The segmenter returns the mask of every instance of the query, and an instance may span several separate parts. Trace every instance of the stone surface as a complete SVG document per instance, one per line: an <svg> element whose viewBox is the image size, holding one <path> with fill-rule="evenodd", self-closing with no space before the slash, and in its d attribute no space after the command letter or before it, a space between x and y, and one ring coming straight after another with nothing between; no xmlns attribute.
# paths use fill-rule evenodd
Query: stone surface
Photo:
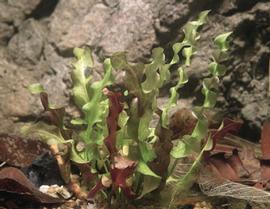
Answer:
<svg viewBox="0 0 270 209"><path fill-rule="evenodd" d="M1 22L0 25L0 45L6 45L10 37L13 35L14 31L14 27L11 25Z"/></svg>
<svg viewBox="0 0 270 209"><path fill-rule="evenodd" d="M101 63L104 58L116 51L127 51L129 61L144 61L149 58L153 47L160 45L170 51L172 44L182 37L182 26L188 21L196 18L199 12L206 9L211 9L208 23L201 31L201 40L198 46L198 52L189 71L191 83L183 90L182 95L190 101L191 96L200 94L199 81L205 74L209 60L209 56L212 52L212 41L215 36L225 31L233 31L232 56L228 62L229 72L224 78L221 88L222 94L219 100L219 106L226 109L227 115L241 117L246 123L245 132L248 137L258 139L258 131L263 120L268 117L270 110L268 88L268 63L270 52L270 2L265 0L228 0L224 1L208 0L99 0L53 0L49 3L45 0L0 0L0 117L1 121L0 132L16 132L22 122L28 122L34 120L37 113L41 110L38 97L30 95L26 87L31 83L40 82L44 85L48 92L52 103L60 105L66 105L72 102L69 98L71 85L70 76L73 48L86 45L90 46L94 53L94 58L97 64L94 73L96 79L101 78ZM164 95L168 92L164 89ZM195 94L189 94L192 90Z"/></svg>
<svg viewBox="0 0 270 209"><path fill-rule="evenodd" d="M15 61L19 64L25 65L25 63L33 65L37 64L40 59L43 50L45 38L45 34L44 30L38 21L36 21L33 19L27 19L27 20L23 22L20 26L18 30L18 33L14 35L11 39L8 44L8 51Z"/></svg>

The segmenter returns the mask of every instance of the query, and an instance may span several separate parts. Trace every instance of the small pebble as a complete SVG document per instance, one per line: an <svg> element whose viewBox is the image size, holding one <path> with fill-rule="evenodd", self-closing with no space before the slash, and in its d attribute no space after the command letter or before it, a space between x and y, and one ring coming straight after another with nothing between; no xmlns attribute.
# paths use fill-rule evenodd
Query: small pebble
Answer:
<svg viewBox="0 0 270 209"><path fill-rule="evenodd" d="M196 203L193 209L213 209L211 204L204 201L202 202L200 202Z"/></svg>

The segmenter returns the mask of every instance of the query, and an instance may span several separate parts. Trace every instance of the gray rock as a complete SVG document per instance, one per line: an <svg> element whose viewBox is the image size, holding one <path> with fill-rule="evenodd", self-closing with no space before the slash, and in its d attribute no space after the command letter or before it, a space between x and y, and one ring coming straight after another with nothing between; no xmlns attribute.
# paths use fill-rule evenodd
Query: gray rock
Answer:
<svg viewBox="0 0 270 209"><path fill-rule="evenodd" d="M116 51L127 51L129 60L148 60L154 46L160 45L166 48L169 55L173 43L181 39L182 35L182 27L186 22L195 18L199 12L205 9L212 9L208 23L201 31L201 38L199 42L197 55L194 59L192 66L188 69L191 80L190 85L185 88L183 94L188 101L192 101L194 88L197 94L201 94L200 89L197 85L205 75L209 61L209 57L213 51L213 38L220 33L233 30L232 55L227 64L229 70L221 87L220 106L227 110L231 116L238 116L252 124L250 130L259 129L262 122L270 111L268 92L268 61L270 53L270 37L269 17L270 3L265 1L239 0L218 1L212 0L123 0L59 0L54 11L41 11L39 6L46 0L0 0L0 116L1 122L0 131L11 131L23 122L33 120L34 116L41 110L38 98L29 94L26 88L30 83L41 82L49 93L51 103L59 105L66 105L70 103L69 99L71 84L70 76L73 48L86 45L91 47L96 64L93 70L95 79L102 78L102 59ZM49 15L38 19L37 11ZM69 108L70 114L74 112L74 108ZM163 91L165 96L167 90Z"/></svg>
<svg viewBox="0 0 270 209"><path fill-rule="evenodd" d="M25 122L39 111L39 104L34 96L29 93L27 86L34 82L35 82L34 75L26 69L11 62L9 60L5 55L5 53L1 48L0 58L1 62L0 63L0 118L1 122L0 129L1 132L14 133L18 128L17 123Z"/></svg>
<svg viewBox="0 0 270 209"><path fill-rule="evenodd" d="M19 25L26 17L28 15L36 8L41 1L42 0L19 0L21 1L13 0L0 0L0 12L1 10L0 17L0 22L7 22L11 23L11 21L14 25L19 26Z"/></svg>
<svg viewBox="0 0 270 209"><path fill-rule="evenodd" d="M11 36L13 35L14 31L14 27L11 25L5 23L1 23L0 21L0 45L6 45Z"/></svg>
<svg viewBox="0 0 270 209"><path fill-rule="evenodd" d="M8 45L8 49L10 54L17 63L22 64L28 63L34 65L32 64L37 64L41 56L44 45L45 34L44 33L44 29L39 22L34 20L35 19L29 19L24 22L23 23L19 29L19 32L12 37Z"/></svg>

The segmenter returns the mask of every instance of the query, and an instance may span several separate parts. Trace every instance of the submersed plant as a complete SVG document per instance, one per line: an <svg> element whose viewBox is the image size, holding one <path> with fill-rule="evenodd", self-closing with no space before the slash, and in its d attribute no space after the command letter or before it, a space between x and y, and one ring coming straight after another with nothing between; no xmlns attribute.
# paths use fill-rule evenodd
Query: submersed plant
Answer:
<svg viewBox="0 0 270 209"><path fill-rule="evenodd" d="M75 48L74 53L76 58L73 64L72 79L73 83L72 94L75 102L81 113L81 117L70 121L73 125L65 126L64 121L65 108L54 108L49 104L47 95L41 85L35 84L30 86L30 90L34 93L40 93L41 100L44 108L44 112L38 122L23 128L23 133L35 135L50 145L53 151L58 157L58 162L62 176L66 183L70 183L70 161L80 168L86 184L90 183L89 192L86 198L93 199L97 193L106 199L109 205L114 201L123 207L127 200L137 200L154 191L159 192L169 189L172 182L174 186L170 193L170 207L173 207L174 199L177 193L190 189L194 182L205 152L212 149L213 143L213 136L208 130L208 120L205 114L205 110L213 109L216 103L219 79L225 72L225 68L222 62L226 58L228 47L227 39L231 33L221 34L214 39L215 49L209 65L209 76L203 80L202 92L205 98L202 106L194 107L193 114L196 118L196 125L191 133L180 138L174 139L170 124L170 112L177 103L179 90L189 81L186 73L197 50L197 42L200 38L198 31L205 22L209 11L205 11L199 14L198 20L189 22L184 28L184 35L183 40L174 44L172 48L174 56L169 60L165 56L163 48L159 47L152 50L152 58L148 64L128 62L124 52L118 52L104 60L104 72L103 79L95 82L89 73L94 65L90 49L86 48ZM169 99L163 107L157 106L157 100L161 88L170 81L172 68L177 69L178 81L170 90ZM183 176L176 176L174 171L179 159L190 156L195 160ZM123 74L120 81L114 78L113 71Z"/></svg>

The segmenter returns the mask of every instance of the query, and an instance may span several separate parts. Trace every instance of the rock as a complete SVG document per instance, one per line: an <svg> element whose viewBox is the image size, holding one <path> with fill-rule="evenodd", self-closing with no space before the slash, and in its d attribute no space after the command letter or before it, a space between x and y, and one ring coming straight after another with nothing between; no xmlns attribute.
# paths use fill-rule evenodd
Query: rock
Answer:
<svg viewBox="0 0 270 209"><path fill-rule="evenodd" d="M103 4L90 2L86 4L76 4L72 1L68 4L60 2L52 18L50 25L50 37L52 41L62 53L68 52L77 46L88 45L101 50L106 55L110 54L116 51L124 51L129 48L133 48L133 50L128 50L128 52L133 59L138 58L142 56L143 51L147 51L148 55L155 39L155 32L153 26L153 17L151 5L143 0L137 1L120 0L117 9L108 7Z"/></svg>
<svg viewBox="0 0 270 209"><path fill-rule="evenodd" d="M269 13L270 3L263 0L234 0L226 1L204 0L108 0L53 0L49 7L45 0L0 0L0 120L1 118L0 130L9 131L18 130L18 124L27 121L32 121L35 115L41 110L38 99L28 93L26 86L34 82L41 82L49 93L51 102L60 106L72 103L69 98L71 85L70 74L73 48L87 45L91 47L96 64L93 70L95 79L100 79L102 75L102 62L105 57L116 51L127 51L129 61L148 61L153 47L160 45L165 48L169 56L171 55L171 47L174 42L180 40L183 34L181 29L187 21L195 19L200 11L211 8L208 24L204 26L200 32L201 36L198 46L198 53L188 71L190 78L189 85L182 90L181 95L189 101L195 95L200 95L200 81L206 74L209 57L213 51L213 38L218 34L229 31L233 31L232 42L232 55L227 63L228 69L225 80L221 85L219 103L220 107L226 109L229 116L242 118L252 124L247 130L257 130L269 111L268 86L268 61L270 53L269 43L270 39ZM250 104L255 104L254 111L256 118L254 122L252 116L245 113ZM163 89L161 94L167 97L168 89ZM73 114L73 107L68 110ZM255 80L259 84L253 85ZM258 134L253 137L258 138Z"/></svg>
<svg viewBox="0 0 270 209"><path fill-rule="evenodd" d="M98 47L102 49L105 55L111 54L117 51L127 51L129 60L135 60L142 57L142 55L149 55L152 47L155 42L155 35L153 15L151 4L146 2L142 0L132 1L124 0L120 0L119 5L119 10L112 14L110 21L107 22L102 38L98 43ZM131 49L133 50L126 50Z"/></svg>
<svg viewBox="0 0 270 209"><path fill-rule="evenodd" d="M20 26L19 25L26 17L26 15L29 15L38 5L41 1L42 0L19 0L21 1L13 0L1 0L0 3L0 12L1 10L0 17L0 22L5 22L12 23L16 26Z"/></svg>
<svg viewBox="0 0 270 209"><path fill-rule="evenodd" d="M56 18L52 20L51 27L50 29L52 33L51 37L53 37L53 41L60 51L73 50L74 47L83 46L81 45L87 44L91 46L95 46L100 39L104 34L104 25L109 21L110 15L110 9L102 4L96 4L91 7L91 4L87 4L88 10L84 15L83 11L79 10L77 15L74 13L75 17L72 17L73 21L67 23L71 24L66 28L61 26L66 24L64 22L68 20L65 15L66 14L70 15L70 10L75 9L70 5L64 4L64 6L70 6L68 7L59 7L56 11L56 15L58 10L62 12ZM54 35L59 33L59 36ZM63 18L65 21L63 22Z"/></svg>
<svg viewBox="0 0 270 209"><path fill-rule="evenodd" d="M66 199L66 200L71 198L72 194L63 186L59 186L56 184L52 185L44 185L40 186L39 191L41 191L41 192L49 195L56 198L62 198Z"/></svg>
<svg viewBox="0 0 270 209"><path fill-rule="evenodd" d="M23 64L28 63L34 65L32 64L37 64L41 56L42 51L44 46L44 38L45 40L44 28L40 25L41 24L33 19L29 19L22 23L22 24L19 29L19 32L12 37L8 45L8 49L10 54L13 58L18 64Z"/></svg>
<svg viewBox="0 0 270 209"><path fill-rule="evenodd" d="M38 112L38 108L37 103L35 97L32 96L27 89L27 86L34 82L35 82L34 74L28 71L28 70L9 61L9 59L1 53L5 53L0 49L0 96L0 117L1 123L0 127L1 132L12 133L16 133L14 123L21 122L26 120Z"/></svg>
<svg viewBox="0 0 270 209"><path fill-rule="evenodd" d="M10 37L13 35L14 31L14 27L11 25L5 23L1 23L0 21L0 45L6 45Z"/></svg>
<svg viewBox="0 0 270 209"><path fill-rule="evenodd" d="M39 5L42 0L19 0L21 1L13 0L8 0L8 2L9 6L13 8L17 8L25 14L28 15Z"/></svg>
<svg viewBox="0 0 270 209"><path fill-rule="evenodd" d="M0 22L8 22L8 23L12 22L16 20L22 20L24 17L24 15L22 11L18 8L10 6L7 1L2 1L4 0L0 1L0 12L1 10L0 17Z"/></svg>

